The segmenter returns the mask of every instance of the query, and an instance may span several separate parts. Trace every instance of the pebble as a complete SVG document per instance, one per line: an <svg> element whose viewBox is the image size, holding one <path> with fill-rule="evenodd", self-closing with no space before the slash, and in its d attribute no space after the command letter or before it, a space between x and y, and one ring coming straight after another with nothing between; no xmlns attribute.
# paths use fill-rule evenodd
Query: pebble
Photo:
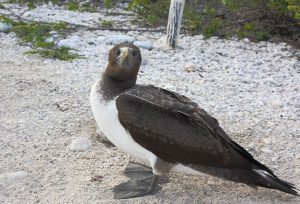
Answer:
<svg viewBox="0 0 300 204"><path fill-rule="evenodd" d="M28 177L29 175L29 173L25 171L17 171L15 172L8 173L2 174L0 174L0 184L3 183L9 184L12 183L22 180Z"/></svg>
<svg viewBox="0 0 300 204"><path fill-rule="evenodd" d="M1 22L0 23L0 32L5 32L9 30L11 27L12 29L12 25L10 24L5 23Z"/></svg>
<svg viewBox="0 0 300 204"><path fill-rule="evenodd" d="M113 45L121 43L132 43L136 40L134 39L136 38L125 35L112 35L108 36L105 40L105 43L109 45Z"/></svg>
<svg viewBox="0 0 300 204"><path fill-rule="evenodd" d="M100 43L101 43L105 42L106 38L105 36L101 36L97 37L96 41Z"/></svg>
<svg viewBox="0 0 300 204"><path fill-rule="evenodd" d="M184 66L184 70L187 72L192 72L194 69L194 64L193 63L189 63Z"/></svg>
<svg viewBox="0 0 300 204"><path fill-rule="evenodd" d="M244 38L243 41L247 43L250 43L250 40L248 38Z"/></svg>
<svg viewBox="0 0 300 204"><path fill-rule="evenodd" d="M148 49L149 50L153 49L153 46L151 42L149 41L134 41L134 43L133 44L138 47L144 49Z"/></svg>
<svg viewBox="0 0 300 204"><path fill-rule="evenodd" d="M71 144L70 145L69 149L74 152L79 151L85 151L91 148L92 144L91 140L87 138L78 138L74 140L73 140Z"/></svg>
<svg viewBox="0 0 300 204"><path fill-rule="evenodd" d="M277 108L281 107L282 105L283 107L283 103L281 99L279 98L272 100L271 103L272 107Z"/></svg>
<svg viewBox="0 0 300 204"><path fill-rule="evenodd" d="M262 148L261 151L265 153L270 154L274 152L268 148Z"/></svg>
<svg viewBox="0 0 300 204"><path fill-rule="evenodd" d="M69 38L61 40L56 44L60 47L64 46L65 47L74 48L72 49L78 48L79 44L81 40L81 38L79 36L75 35L76 36L72 36Z"/></svg>
<svg viewBox="0 0 300 204"><path fill-rule="evenodd" d="M56 31L50 31L49 33L52 37L57 38L61 35Z"/></svg>
<svg viewBox="0 0 300 204"><path fill-rule="evenodd" d="M45 41L48 42L54 42L54 38L52 37L48 37L48 39L47 37Z"/></svg>

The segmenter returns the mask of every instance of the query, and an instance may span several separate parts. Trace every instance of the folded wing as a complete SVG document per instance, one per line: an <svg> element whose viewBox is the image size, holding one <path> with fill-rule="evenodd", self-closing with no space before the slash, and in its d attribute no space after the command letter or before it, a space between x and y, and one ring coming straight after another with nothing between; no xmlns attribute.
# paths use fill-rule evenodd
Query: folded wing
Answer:
<svg viewBox="0 0 300 204"><path fill-rule="evenodd" d="M160 158L166 161L175 163L192 164L196 164L229 168L251 168L252 164L247 157L254 158L241 147L232 141L227 135L223 136L224 132L219 126L217 120L211 117L203 110L186 98L180 98L183 96L176 95L172 92L165 93L166 90L159 89L157 96L149 99L138 94L138 92L131 92L120 95L117 99L116 103L119 114L120 123L128 130L135 141L152 152ZM168 94L162 98L161 94ZM172 97L172 100L167 97Z"/></svg>

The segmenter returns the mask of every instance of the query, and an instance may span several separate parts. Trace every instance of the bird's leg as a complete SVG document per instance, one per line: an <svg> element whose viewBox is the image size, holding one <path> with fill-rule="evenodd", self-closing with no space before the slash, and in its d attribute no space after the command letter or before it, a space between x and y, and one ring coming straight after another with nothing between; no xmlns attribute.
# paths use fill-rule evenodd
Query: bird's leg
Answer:
<svg viewBox="0 0 300 204"><path fill-rule="evenodd" d="M153 178L152 183L150 189L150 194L153 194L155 192L158 180L159 176L154 174L153 173Z"/></svg>

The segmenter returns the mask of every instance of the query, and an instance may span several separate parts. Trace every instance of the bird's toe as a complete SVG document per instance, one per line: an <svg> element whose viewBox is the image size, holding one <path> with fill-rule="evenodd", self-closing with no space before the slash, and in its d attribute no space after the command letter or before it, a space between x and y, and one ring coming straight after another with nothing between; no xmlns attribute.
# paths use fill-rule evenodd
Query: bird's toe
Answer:
<svg viewBox="0 0 300 204"><path fill-rule="evenodd" d="M160 189L158 188L157 187L155 192L152 192L151 189L151 184L150 184L146 182L139 181L132 179L127 180L129 181L120 184L114 187L113 191L114 193L114 198L117 199L124 199L141 197L149 195L158 191Z"/></svg>

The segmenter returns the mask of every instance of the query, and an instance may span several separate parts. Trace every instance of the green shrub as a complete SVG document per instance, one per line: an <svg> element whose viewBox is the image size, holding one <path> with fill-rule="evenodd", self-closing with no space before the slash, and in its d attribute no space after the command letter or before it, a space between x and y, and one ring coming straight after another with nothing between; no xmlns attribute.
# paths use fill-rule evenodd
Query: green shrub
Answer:
<svg viewBox="0 0 300 204"><path fill-rule="evenodd" d="M109 20L102 20L101 23L102 26L107 27L112 27L113 26L113 22Z"/></svg>
<svg viewBox="0 0 300 204"><path fill-rule="evenodd" d="M170 3L170 0L160 0L156 1L146 0L131 0L128 5L128 10L132 11L133 12L148 26L154 26L158 25L162 22L165 22L168 16L169 7Z"/></svg>
<svg viewBox="0 0 300 204"><path fill-rule="evenodd" d="M27 52L27 54L37 54L43 57L47 58L51 58L58 59L66 61L75 59L81 56L69 52L73 49L67 47L61 46L63 47L54 47L51 49L42 49L38 47L35 48L30 51Z"/></svg>
<svg viewBox="0 0 300 204"><path fill-rule="evenodd" d="M132 11L138 15L144 16L145 15L150 14L148 13L153 12L155 11L151 11L151 1L149 0L131 0L128 5L128 9Z"/></svg>
<svg viewBox="0 0 300 204"><path fill-rule="evenodd" d="M63 47L59 47L53 42L47 42L46 39L51 36L49 31L56 31L57 33L64 34L68 27L67 23L60 22L58 23L47 23L31 22L29 23L21 21L14 21L4 16L0 16L0 22L6 22L14 26L8 32L14 32L19 39L21 44L27 44L31 45L32 49L26 53L31 54L38 54L43 57L52 58L56 58L62 60L70 60L81 57L77 54L71 53L72 48Z"/></svg>
<svg viewBox="0 0 300 204"><path fill-rule="evenodd" d="M112 0L104 0L104 5L106 9L108 9L112 7Z"/></svg>
<svg viewBox="0 0 300 204"><path fill-rule="evenodd" d="M205 37L211 37L215 35L216 35L217 32L221 25L221 21L217 18L215 18L205 25L204 29L204 33L203 33Z"/></svg>
<svg viewBox="0 0 300 204"><path fill-rule="evenodd" d="M159 18L158 16L154 15L150 15L152 14L148 15L146 20L150 26L154 26L158 24Z"/></svg>
<svg viewBox="0 0 300 204"><path fill-rule="evenodd" d="M188 29L194 30L198 30L200 29L201 17L196 11L196 10L191 7L192 6L186 5L184 10L183 17L183 22Z"/></svg>
<svg viewBox="0 0 300 204"><path fill-rule="evenodd" d="M297 35L297 32L300 32L300 0L212 0L208 1L196 0L185 1L185 8L183 16L183 27L193 34L201 33L206 37L215 36L228 37L237 36L241 38L247 37L254 41L258 41L270 39L273 35L282 35L286 37ZM153 26L160 23L167 24L167 18L170 4L170 0L162 1L164 0L130 0L128 9L135 13L138 19L142 19L147 25Z"/></svg>
<svg viewBox="0 0 300 204"><path fill-rule="evenodd" d="M64 5L67 10L75 11L86 12L97 12L97 8L89 2L86 2L82 4L79 2L75 1L71 1L69 2L68 2Z"/></svg>
<svg viewBox="0 0 300 204"><path fill-rule="evenodd" d="M68 10L74 11L78 11L80 8L79 2L71 2L73 1L69 2L65 4L65 8Z"/></svg>
<svg viewBox="0 0 300 204"><path fill-rule="evenodd" d="M300 24L300 1L298 0L284 0L286 1L288 5L287 7L288 11L293 12L294 14L294 18L298 20L298 24Z"/></svg>

